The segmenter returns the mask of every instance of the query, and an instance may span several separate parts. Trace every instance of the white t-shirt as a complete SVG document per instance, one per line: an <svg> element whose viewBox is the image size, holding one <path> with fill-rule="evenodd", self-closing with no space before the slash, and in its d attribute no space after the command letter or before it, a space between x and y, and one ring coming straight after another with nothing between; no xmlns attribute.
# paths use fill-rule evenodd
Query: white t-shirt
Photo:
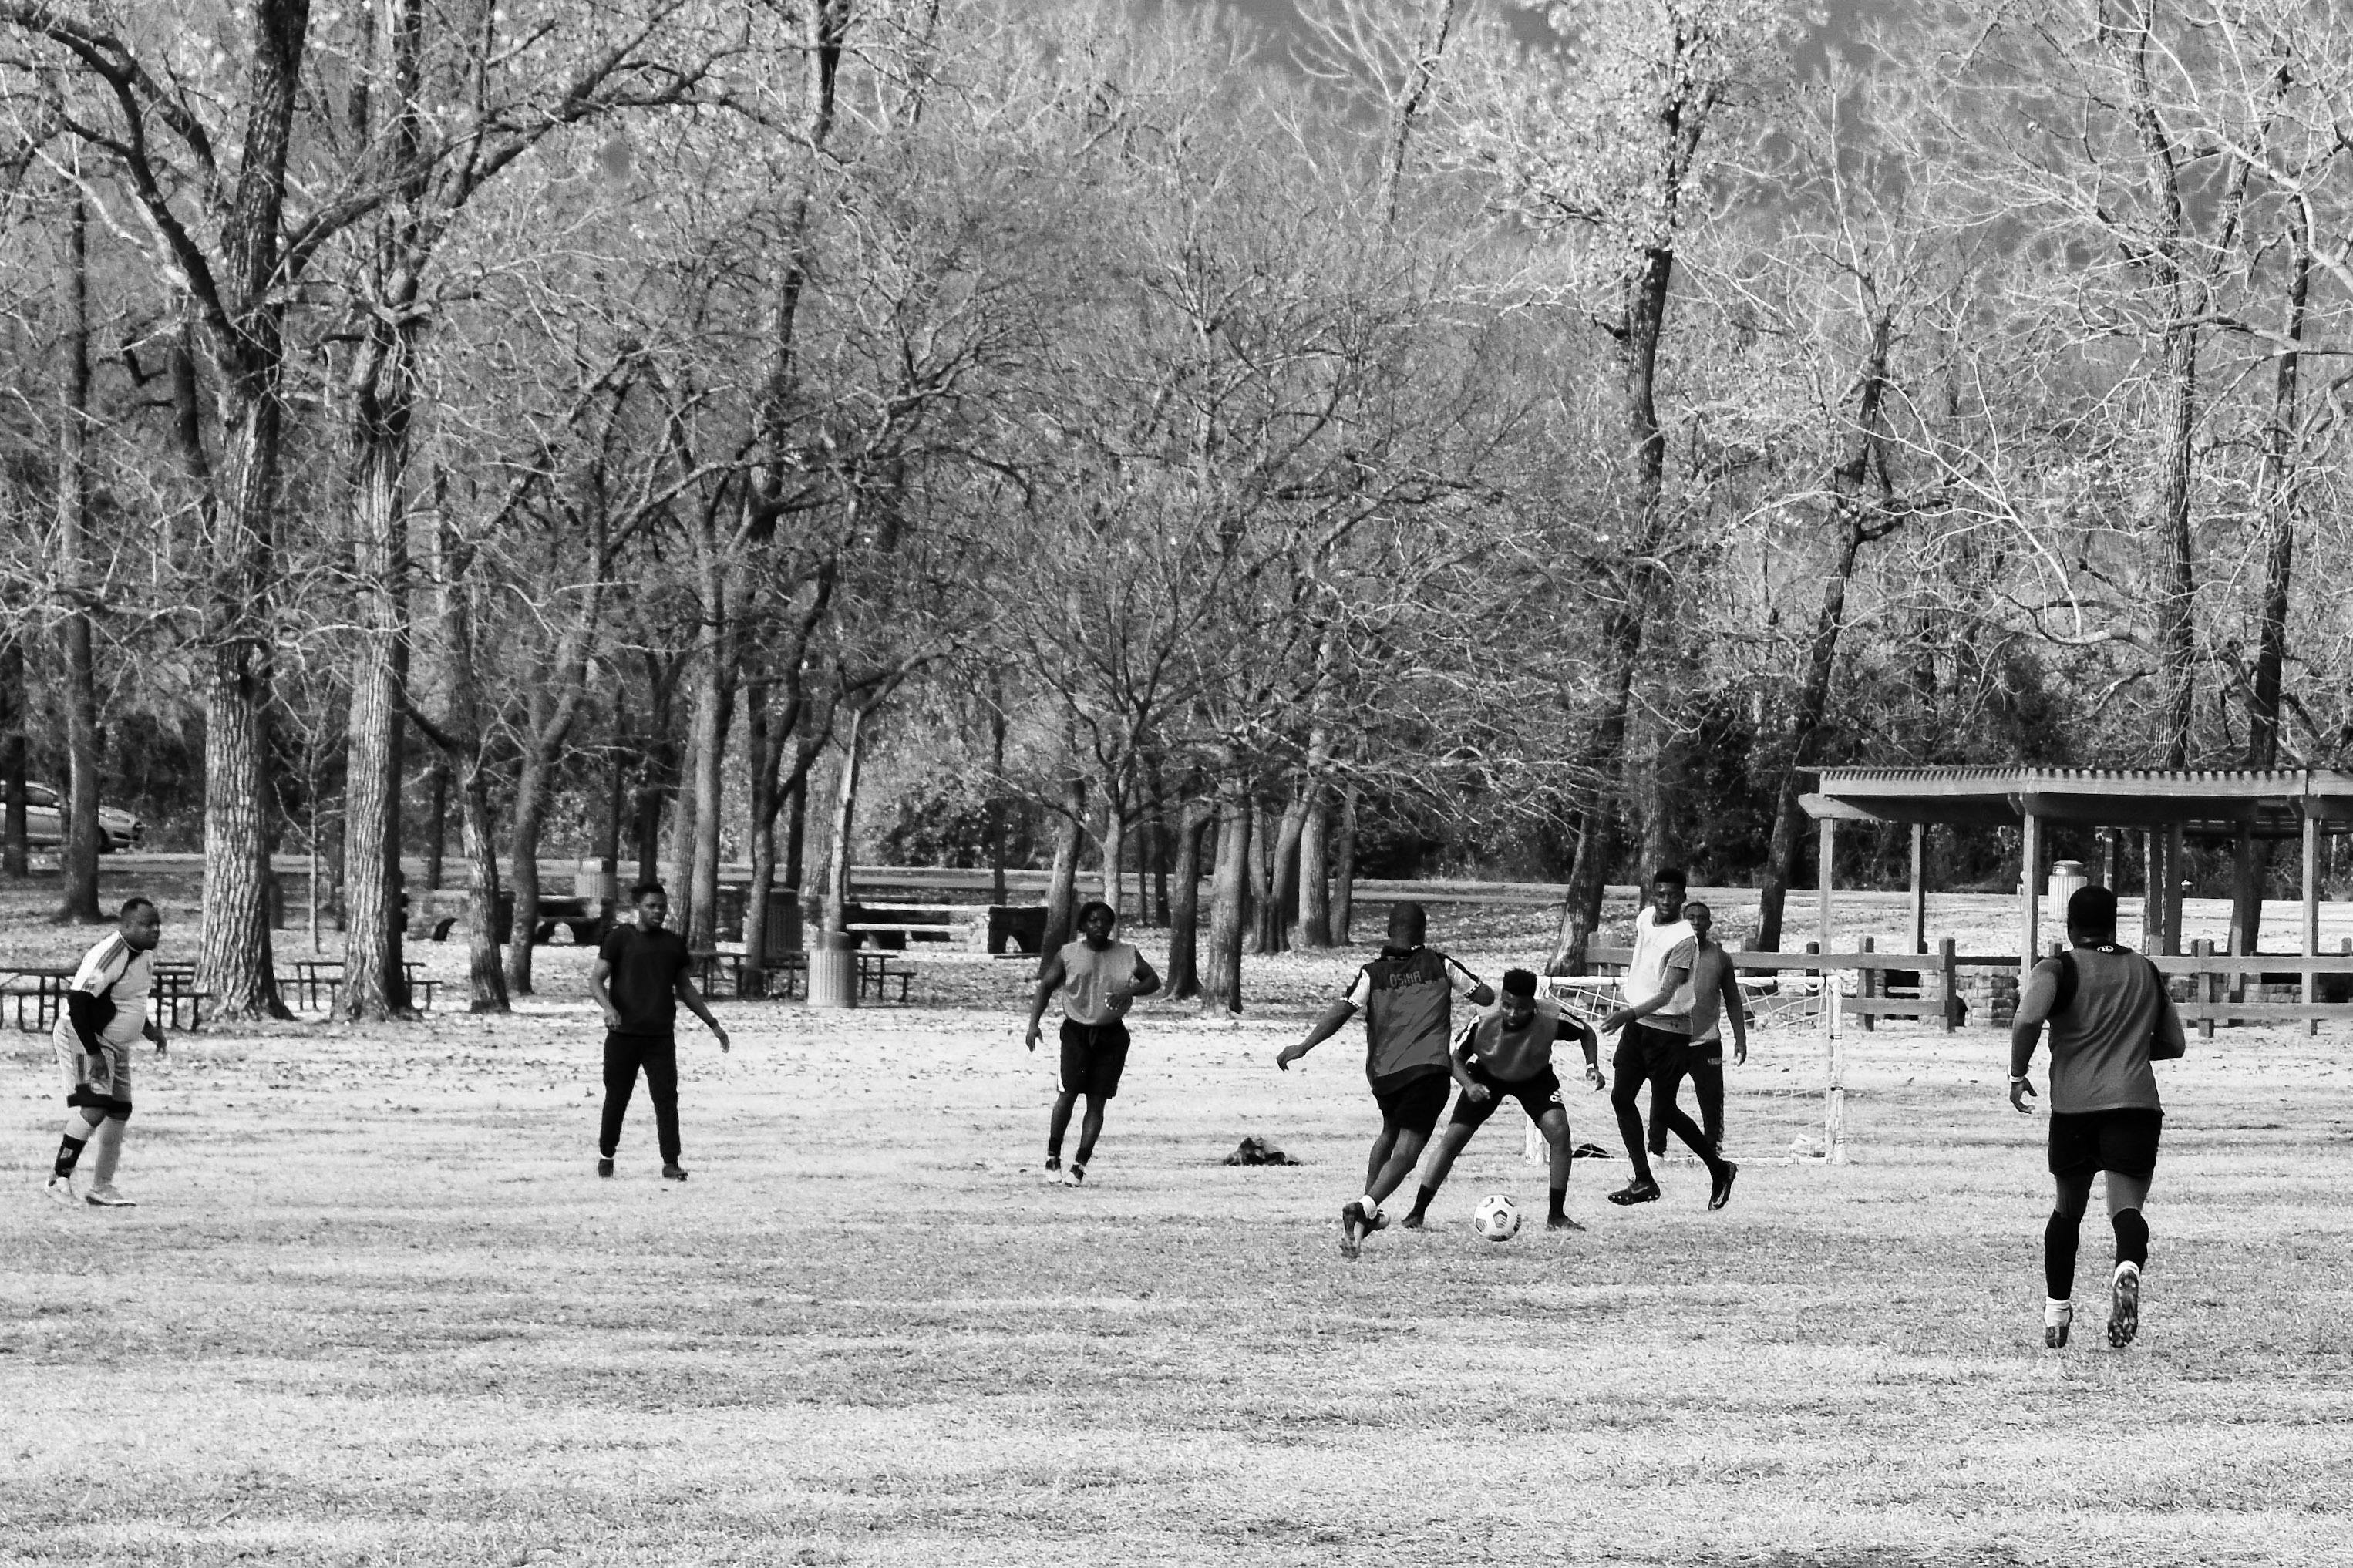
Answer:
<svg viewBox="0 0 2353 1568"><path fill-rule="evenodd" d="M1695 998L1688 973L1696 948L1694 934L1688 923L1679 918L1671 921L1659 921L1656 910L1647 907L1635 917L1632 957L1622 981L1622 999L1630 1006L1647 1001L1662 988L1668 971L1680 967L1686 971L1685 980L1670 1001L1643 1021L1672 1032L1685 1032Z"/></svg>
<svg viewBox="0 0 2353 1568"><path fill-rule="evenodd" d="M1119 1020L1128 1011L1129 997L1112 998L1107 993L1133 983L1139 954L1134 946L1116 941L1099 952L1080 939L1065 945L1059 952L1065 973L1061 994L1064 1015L1070 1021L1089 1026L1101 1026Z"/></svg>
<svg viewBox="0 0 2353 1568"><path fill-rule="evenodd" d="M147 1019L146 1004L152 989L153 956L151 952L136 952L117 931L100 941L85 954L71 981L69 990L111 998L116 1010L100 1035L104 1044L114 1047L128 1047L142 1039ZM55 1031L59 1040L80 1047L69 1015L61 1014Z"/></svg>

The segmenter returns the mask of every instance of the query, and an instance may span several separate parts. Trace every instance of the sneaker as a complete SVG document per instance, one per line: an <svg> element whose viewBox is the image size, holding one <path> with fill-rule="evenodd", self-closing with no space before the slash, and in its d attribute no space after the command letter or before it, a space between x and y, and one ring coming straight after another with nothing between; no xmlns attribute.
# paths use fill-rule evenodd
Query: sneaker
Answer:
<svg viewBox="0 0 2353 1568"><path fill-rule="evenodd" d="M688 1179L689 1172L673 1163L664 1164L661 1173L662 1179L682 1183Z"/></svg>
<svg viewBox="0 0 2353 1568"><path fill-rule="evenodd" d="M94 1186L86 1194L85 1202L90 1206L113 1208L136 1206L136 1200L122 1194L110 1183Z"/></svg>
<svg viewBox="0 0 2353 1568"><path fill-rule="evenodd" d="M1629 1206L1660 1200L1662 1194L1656 1182L1636 1179L1629 1182L1626 1186L1608 1194L1609 1203L1622 1206Z"/></svg>
<svg viewBox="0 0 2353 1568"><path fill-rule="evenodd" d="M1341 1209L1341 1232L1340 1253L1345 1259L1356 1259L1360 1254L1362 1237L1370 1231L1370 1224L1360 1203L1353 1199Z"/></svg>
<svg viewBox="0 0 2353 1568"><path fill-rule="evenodd" d="M1083 1163L1073 1162L1070 1166L1068 1172L1068 1179L1070 1185L1082 1185L1086 1179L1086 1167Z"/></svg>
<svg viewBox="0 0 2353 1568"><path fill-rule="evenodd" d="M1711 1211L1721 1210L1728 1203L1739 1168L1736 1163L1727 1161L1723 1163L1712 1187L1708 1206Z"/></svg>
<svg viewBox="0 0 2353 1568"><path fill-rule="evenodd" d="M2110 1320L2108 1325L2108 1340L2111 1347L2121 1350L2132 1342L2137 1332L2141 1279L2139 1268L2129 1263L2117 1266L2112 1283Z"/></svg>
<svg viewBox="0 0 2353 1568"><path fill-rule="evenodd" d="M1049 1181L1059 1181L1062 1168L1060 1154L1049 1152L1044 1161L1042 1169Z"/></svg>
<svg viewBox="0 0 2353 1568"><path fill-rule="evenodd" d="M1391 1222L1384 1210L1377 1209L1370 1214L1365 1225L1364 1234L1367 1237L1374 1233L1389 1227Z"/></svg>
<svg viewBox="0 0 2353 1568"><path fill-rule="evenodd" d="M76 1200L77 1195L73 1190L71 1177L53 1174L45 1184L44 1192L49 1199L62 1205L72 1205Z"/></svg>
<svg viewBox="0 0 2353 1568"><path fill-rule="evenodd" d="M2057 1349L2067 1346L2074 1310L2072 1302L2045 1302L2045 1348Z"/></svg>
<svg viewBox="0 0 2353 1568"><path fill-rule="evenodd" d="M601 1178L609 1178L614 1175L615 1163L612 1156L600 1156L596 1163L596 1174Z"/></svg>

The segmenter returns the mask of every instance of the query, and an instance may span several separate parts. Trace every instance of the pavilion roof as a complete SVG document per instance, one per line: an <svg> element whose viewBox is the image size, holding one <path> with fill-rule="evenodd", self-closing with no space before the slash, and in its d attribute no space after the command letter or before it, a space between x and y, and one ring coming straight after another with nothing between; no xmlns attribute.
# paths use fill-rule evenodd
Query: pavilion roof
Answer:
<svg viewBox="0 0 2353 1568"><path fill-rule="evenodd" d="M2331 769L2190 770L1967 766L1922 768L1838 767L1819 768L1820 788L1800 800L1810 816L1850 820L1994 826L2015 826L2030 813L2039 818L2112 826L2183 827L2194 836L2230 835L2246 827L2263 837L2295 835L2306 817L2353 826L2353 772Z"/></svg>

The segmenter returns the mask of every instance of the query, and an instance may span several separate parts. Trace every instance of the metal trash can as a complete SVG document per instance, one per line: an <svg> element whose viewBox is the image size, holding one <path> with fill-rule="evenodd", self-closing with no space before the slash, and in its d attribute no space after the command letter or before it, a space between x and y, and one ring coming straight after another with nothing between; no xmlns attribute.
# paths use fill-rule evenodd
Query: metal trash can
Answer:
<svg viewBox="0 0 2353 1568"><path fill-rule="evenodd" d="M2073 893L2088 884L2089 879L2084 863L2073 860L2060 860L2052 863L2047 883L2046 920L2054 930L2054 938L2063 942L2067 905Z"/></svg>
<svg viewBox="0 0 2353 1568"><path fill-rule="evenodd" d="M577 861L574 879L575 897L585 900L610 905L617 902L619 894L616 863L599 858L584 858Z"/></svg>
<svg viewBox="0 0 2353 1568"><path fill-rule="evenodd" d="M807 1006L812 1009L846 1009L857 1006L857 963L853 937L847 933L825 931L807 951Z"/></svg>

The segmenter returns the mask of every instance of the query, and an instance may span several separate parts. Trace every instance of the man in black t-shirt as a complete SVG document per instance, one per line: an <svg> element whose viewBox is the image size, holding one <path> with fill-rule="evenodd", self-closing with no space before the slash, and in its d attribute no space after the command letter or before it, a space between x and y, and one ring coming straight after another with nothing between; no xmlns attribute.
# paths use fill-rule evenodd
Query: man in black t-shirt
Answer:
<svg viewBox="0 0 2353 1568"><path fill-rule="evenodd" d="M607 1024L604 1068L605 1097L600 1132L597 1175L611 1177L621 1128L638 1073L642 1070L654 1108L665 1180L684 1181L689 1173L679 1164L681 1150L677 1108L677 1068L674 1025L677 1005L681 1002L711 1028L723 1052L730 1048L730 1036L710 1012L691 978L691 959L683 940L665 928L669 906L665 889L649 881L632 889L638 924L617 927L606 937L590 974L590 988Z"/></svg>

